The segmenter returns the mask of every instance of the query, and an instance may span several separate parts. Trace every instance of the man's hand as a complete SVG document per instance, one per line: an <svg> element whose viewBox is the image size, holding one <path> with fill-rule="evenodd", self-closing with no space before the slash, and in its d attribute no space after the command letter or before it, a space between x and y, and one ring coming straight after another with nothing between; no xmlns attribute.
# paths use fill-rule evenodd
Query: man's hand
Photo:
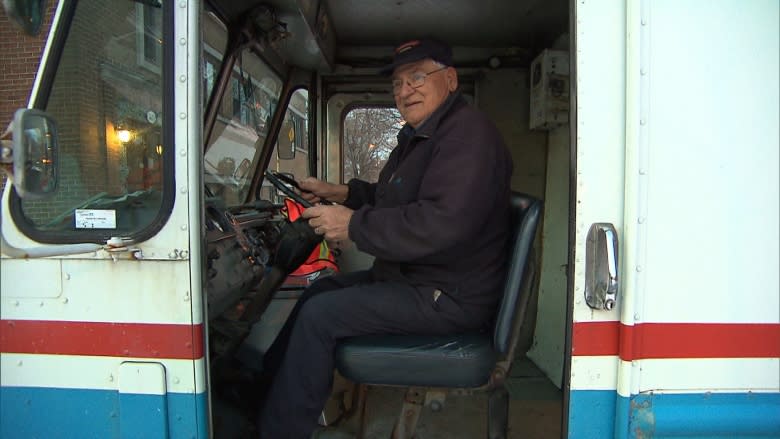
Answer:
<svg viewBox="0 0 780 439"><path fill-rule="evenodd" d="M317 205L303 211L302 216L308 220L309 224L317 234L322 235L329 243L333 243L337 247L349 240L348 231L349 223L354 211L346 207L339 205Z"/></svg>
<svg viewBox="0 0 780 439"><path fill-rule="evenodd" d="M347 200L348 192L348 185L335 184L319 180L312 177L308 177L298 181L298 184L301 190L301 194L303 198L312 203L317 203L325 200L338 203L342 203Z"/></svg>

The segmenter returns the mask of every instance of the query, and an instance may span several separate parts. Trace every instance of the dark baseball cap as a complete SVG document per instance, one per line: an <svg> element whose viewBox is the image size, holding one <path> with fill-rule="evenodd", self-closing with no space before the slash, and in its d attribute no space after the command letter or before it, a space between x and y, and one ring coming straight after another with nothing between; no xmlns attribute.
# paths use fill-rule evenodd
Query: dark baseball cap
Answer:
<svg viewBox="0 0 780 439"><path fill-rule="evenodd" d="M402 65L426 59L431 59L440 63L446 66L453 66L453 60L452 51L449 45L440 41L429 38L422 38L424 39L411 40L399 45L394 51L392 62L380 69L380 74L387 76L391 75L396 68Z"/></svg>

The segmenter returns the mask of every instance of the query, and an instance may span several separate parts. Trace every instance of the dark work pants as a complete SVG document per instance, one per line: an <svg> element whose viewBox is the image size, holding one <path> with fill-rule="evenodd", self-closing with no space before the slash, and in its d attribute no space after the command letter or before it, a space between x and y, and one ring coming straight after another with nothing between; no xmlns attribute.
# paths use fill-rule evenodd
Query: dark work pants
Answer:
<svg viewBox="0 0 780 439"><path fill-rule="evenodd" d="M493 312L492 308L462 306L443 293L435 302L432 288L418 288L399 282L375 282L369 272L357 272L336 275L317 281L304 292L264 359L264 372L274 377L259 420L260 437L264 439L308 439L317 426L317 421L331 390L334 367L334 351L338 340L347 337L368 334L443 334L479 327Z"/></svg>

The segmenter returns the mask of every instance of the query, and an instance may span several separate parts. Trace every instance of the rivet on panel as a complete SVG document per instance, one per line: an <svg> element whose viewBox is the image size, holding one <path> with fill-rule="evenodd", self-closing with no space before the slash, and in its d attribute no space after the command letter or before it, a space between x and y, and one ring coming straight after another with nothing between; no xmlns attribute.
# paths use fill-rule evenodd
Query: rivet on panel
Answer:
<svg viewBox="0 0 780 439"><path fill-rule="evenodd" d="M68 273L66 273L65 276L65 280L69 280L71 279L71 275Z"/></svg>
<svg viewBox="0 0 780 439"><path fill-rule="evenodd" d="M182 1L179 3L179 7L182 8L186 8L187 4L187 2L186 1Z"/></svg>
<svg viewBox="0 0 780 439"><path fill-rule="evenodd" d="M185 39L187 38L181 38L179 41L180 45L186 45L187 40Z"/></svg>
<svg viewBox="0 0 780 439"><path fill-rule="evenodd" d="M639 216L638 221L639 224L643 224L645 222L645 218L644 217L640 217Z"/></svg>
<svg viewBox="0 0 780 439"><path fill-rule="evenodd" d="M188 192L188 188L186 187L181 187L180 189L180 193L183 194L189 193Z"/></svg>
<svg viewBox="0 0 780 439"><path fill-rule="evenodd" d="M43 307L44 305L44 301L41 301L39 304L40 307Z"/></svg>
<svg viewBox="0 0 780 439"><path fill-rule="evenodd" d="M65 304L67 304L69 301L70 300L66 297L62 299L62 303Z"/></svg>
<svg viewBox="0 0 780 439"><path fill-rule="evenodd" d="M182 225L181 228L182 231L186 231L187 229L187 225L185 224L186 225Z"/></svg>
<svg viewBox="0 0 780 439"><path fill-rule="evenodd" d="M182 82L186 82L186 75L181 75L179 79L181 83Z"/></svg>
<svg viewBox="0 0 780 439"><path fill-rule="evenodd" d="M183 157L187 155L187 153L186 149L182 149L181 151L180 149L179 155Z"/></svg>
<svg viewBox="0 0 780 439"><path fill-rule="evenodd" d="M180 383L180 379L178 377L174 377L173 379L173 383L175 384L179 384Z"/></svg>
<svg viewBox="0 0 780 439"><path fill-rule="evenodd" d="M638 272L642 272L643 269L642 266L636 266L636 271Z"/></svg>
<svg viewBox="0 0 780 439"><path fill-rule="evenodd" d="M24 361L20 360L17 362L17 366L19 366L19 367L23 366L23 362Z"/></svg>
<svg viewBox="0 0 780 439"><path fill-rule="evenodd" d="M18 307L20 304L20 303L17 299L13 304Z"/></svg>
<svg viewBox="0 0 780 439"><path fill-rule="evenodd" d="M186 119L187 115L185 112L181 112L183 113L180 113L179 117L181 118L179 119Z"/></svg>

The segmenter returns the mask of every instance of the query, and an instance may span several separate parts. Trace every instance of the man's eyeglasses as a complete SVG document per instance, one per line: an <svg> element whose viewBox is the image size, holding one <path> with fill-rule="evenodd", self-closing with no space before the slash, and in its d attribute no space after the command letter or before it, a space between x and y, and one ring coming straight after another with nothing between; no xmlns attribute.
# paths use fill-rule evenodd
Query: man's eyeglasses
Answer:
<svg viewBox="0 0 780 439"><path fill-rule="evenodd" d="M430 75L448 68L448 66L444 66L430 72L415 72L410 75L405 79L393 79L392 86L393 94L396 95L400 94L400 93L403 88L404 84L408 83L412 89L416 89L422 87L425 83L426 78Z"/></svg>

